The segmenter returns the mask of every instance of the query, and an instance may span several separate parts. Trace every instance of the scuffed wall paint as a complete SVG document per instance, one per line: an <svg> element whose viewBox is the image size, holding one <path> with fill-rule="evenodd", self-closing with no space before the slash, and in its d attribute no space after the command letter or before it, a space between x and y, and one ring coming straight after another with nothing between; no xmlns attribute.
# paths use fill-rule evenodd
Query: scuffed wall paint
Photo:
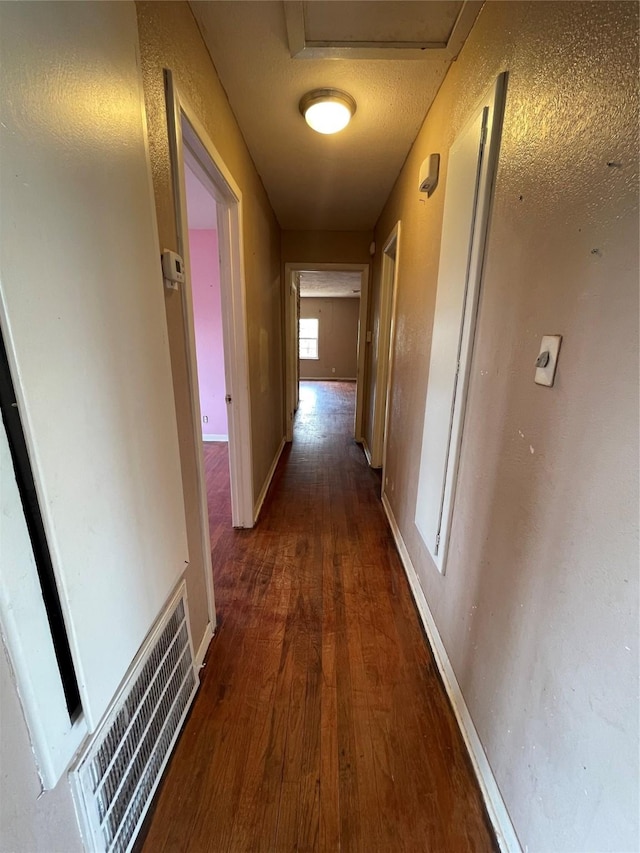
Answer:
<svg viewBox="0 0 640 853"><path fill-rule="evenodd" d="M282 387L282 348L280 274L280 230L188 4L181 2L139 2L137 6L141 55L152 167L160 241L163 248L178 249L170 166L163 75L164 67L172 69L175 82L204 126L243 194L244 241L253 452L253 472L254 494L259 494L284 434ZM195 641L199 641L206 624L206 602L201 555L197 483L197 449L193 444L181 301L178 294L168 293L166 303L182 457L191 562L187 575ZM269 347L269 359L266 363L262 353L265 337Z"/></svg>
<svg viewBox="0 0 640 853"><path fill-rule="evenodd" d="M638 850L638 392L638 9L633 3L490 3L486 4L465 48L451 69L420 132L375 230L379 248L397 220L403 221L386 477L387 495L520 840L530 851ZM505 120L480 304L447 575L438 574L415 527L414 516L449 147L479 99L503 69L509 72ZM542 334L564 334L555 387L551 390L533 384L533 367ZM416 191L420 162L432 152L441 153L440 185L430 200ZM379 295L380 257L377 253L372 300L375 323Z"/></svg>

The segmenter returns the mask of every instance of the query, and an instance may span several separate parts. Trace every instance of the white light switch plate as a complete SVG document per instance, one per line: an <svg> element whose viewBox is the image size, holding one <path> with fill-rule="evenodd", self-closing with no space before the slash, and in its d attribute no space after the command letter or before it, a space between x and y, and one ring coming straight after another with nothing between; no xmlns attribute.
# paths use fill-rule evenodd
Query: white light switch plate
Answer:
<svg viewBox="0 0 640 853"><path fill-rule="evenodd" d="M558 355L562 339L562 335L550 335L542 337L539 354L549 352L549 359L546 367L536 367L535 376L535 383L549 387L553 386L557 364Z"/></svg>

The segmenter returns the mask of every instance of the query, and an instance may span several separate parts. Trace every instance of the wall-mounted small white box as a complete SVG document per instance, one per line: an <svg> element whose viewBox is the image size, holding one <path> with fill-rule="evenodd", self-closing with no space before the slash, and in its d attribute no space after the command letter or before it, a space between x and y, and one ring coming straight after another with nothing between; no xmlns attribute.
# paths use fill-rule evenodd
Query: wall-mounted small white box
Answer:
<svg viewBox="0 0 640 853"><path fill-rule="evenodd" d="M419 192L427 192L427 197L430 197L436 189L438 183L440 154L434 153L424 160L420 167L419 180Z"/></svg>

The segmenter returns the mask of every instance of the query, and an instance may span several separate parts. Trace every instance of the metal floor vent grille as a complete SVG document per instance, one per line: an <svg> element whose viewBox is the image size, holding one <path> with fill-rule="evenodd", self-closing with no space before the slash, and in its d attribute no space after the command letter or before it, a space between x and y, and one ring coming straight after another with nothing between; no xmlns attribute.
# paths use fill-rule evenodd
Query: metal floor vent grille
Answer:
<svg viewBox="0 0 640 853"><path fill-rule="evenodd" d="M173 601L149 639L116 704L97 733L87 751L71 774L76 802L91 849L105 853L126 853L131 847L169 756L197 687L184 587L181 587L180 599Z"/></svg>

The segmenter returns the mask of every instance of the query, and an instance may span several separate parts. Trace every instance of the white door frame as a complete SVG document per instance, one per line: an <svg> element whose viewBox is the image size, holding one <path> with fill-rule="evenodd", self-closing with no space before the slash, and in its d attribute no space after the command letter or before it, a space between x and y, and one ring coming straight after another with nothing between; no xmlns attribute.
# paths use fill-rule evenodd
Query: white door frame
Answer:
<svg viewBox="0 0 640 853"><path fill-rule="evenodd" d="M305 271L359 272L361 277L357 353L356 406L354 425L354 434L356 442L363 443L362 427L364 400L364 379L368 309L369 277L369 264L310 263L286 263L284 280L285 294L285 360L286 392L285 397L287 409L285 413L286 433L286 440L291 442L293 435L293 418L294 410L293 401L297 399L296 391L298 354L297 341L298 305L297 294L297 282L294 282L294 274ZM290 333L290 327L295 323L295 335Z"/></svg>
<svg viewBox="0 0 640 853"><path fill-rule="evenodd" d="M299 330L298 325L298 293L299 271L291 270L286 273L284 281L286 290L284 303L285 303L285 415L286 434L284 439L290 443L293 438L293 419L298 406L299 392L298 394L299 381L298 359L289 355L298 353Z"/></svg>
<svg viewBox="0 0 640 853"><path fill-rule="evenodd" d="M395 334L398 268L400 245L401 224L399 220L385 241L382 253L380 316L378 329L376 382L374 400L372 443L369 460L371 467L384 469L387 449L387 438L389 415L388 406L392 381L394 340Z"/></svg>
<svg viewBox="0 0 640 853"><path fill-rule="evenodd" d="M178 250L185 262L186 282L182 289L184 326L194 443L196 448L203 558L207 575L207 592L211 617L214 606L206 482L203 459L200 409L191 282L184 168L186 151L191 165L197 164L198 175L209 186L216 200L218 221L222 318L226 387L230 400L227 407L228 420L232 521L234 527L253 527L253 506L252 454L243 240L242 221L242 193L198 117L173 81L171 71L165 69L168 124L178 245Z"/></svg>

